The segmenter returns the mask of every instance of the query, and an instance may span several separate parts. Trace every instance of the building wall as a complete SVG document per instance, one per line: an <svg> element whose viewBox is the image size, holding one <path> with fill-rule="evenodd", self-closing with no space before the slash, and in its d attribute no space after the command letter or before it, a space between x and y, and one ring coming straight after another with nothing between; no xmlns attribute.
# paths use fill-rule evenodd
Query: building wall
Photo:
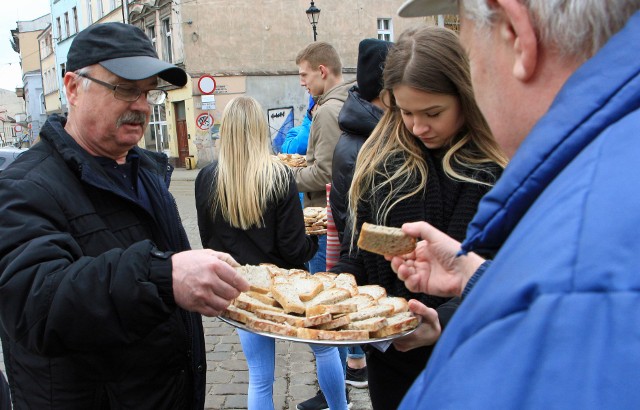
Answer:
<svg viewBox="0 0 640 410"><path fill-rule="evenodd" d="M44 97L42 83L42 78L39 70L33 72L24 74L23 77L25 100L27 115L26 123L27 127L27 134L24 139L23 147L28 147L35 139L39 134L40 129L46 119L46 111L44 107Z"/></svg>
<svg viewBox="0 0 640 410"><path fill-rule="evenodd" d="M209 163L215 156L215 138L224 106L236 95L250 95L261 103L266 111L273 108L293 106L295 125L299 123L306 109L307 97L303 88L299 86L295 58L298 51L313 41L313 31L305 13L310 4L308 0L206 0L138 0L136 5L130 5L127 18L122 17L121 0L60 0L51 6L60 8L54 16L74 5L78 9L80 29L97 22L126 20L140 27L148 34L155 33L154 42L160 58L167 59L164 50L168 40L172 43L170 61L184 68L192 79L185 89L175 90L167 88L169 98L165 106L167 131L169 139L168 154L176 158L178 151L175 130L175 103L183 101L186 112L190 154L196 157L198 165ZM321 10L318 30L318 41L327 41L335 46L343 60L345 80L355 77L358 44L361 39L378 37L378 18L389 19L392 25L391 40L396 39L403 30L425 19L400 19L395 13L404 0L320 0L315 3ZM203 113L197 81L202 74L211 74L217 79L216 108L209 111L215 120L211 130L200 130L195 121ZM65 61L72 35L56 43L56 63L58 70ZM170 18L170 36L163 32L162 20ZM154 144L147 134L140 145L153 148ZM67 102L61 92L63 104ZM148 31L152 25L155 31Z"/></svg>
<svg viewBox="0 0 640 410"><path fill-rule="evenodd" d="M20 113L25 111L24 102L23 98L18 98L14 90L10 90L0 89L0 112L4 112L6 109L6 114L11 117L15 119L16 114Z"/></svg>
<svg viewBox="0 0 640 410"><path fill-rule="evenodd" d="M305 13L310 3L305 0L275 0L258 2L247 0L200 0L196 2L182 2L181 8L183 36L185 45L185 65L191 72L234 73L297 71L295 61L296 53L313 40L312 28ZM351 1L337 0L324 0L315 3L321 10L318 26L318 41L327 41L336 47L346 68L354 68L356 64L358 43L365 38L377 37L377 18L391 18L393 25L393 30L395 38L406 28L423 19L401 19L395 13L404 0L355 0Z"/></svg>
<svg viewBox="0 0 640 410"><path fill-rule="evenodd" d="M86 0L51 0L52 30L54 39L55 57L55 63L59 93L58 97L60 105L60 112L68 112L68 106L65 93L63 80L66 69L66 61L69 48L76 34L86 27L85 16L85 4ZM69 17L69 30L67 30L65 22L65 12ZM77 14L77 29L76 27L74 14ZM58 28L58 19L60 19L60 31Z"/></svg>
<svg viewBox="0 0 640 410"><path fill-rule="evenodd" d="M52 28L50 24L38 37L41 65L41 69L43 89L45 105L47 115L55 113L61 113L61 105L59 89L58 72L53 43Z"/></svg>

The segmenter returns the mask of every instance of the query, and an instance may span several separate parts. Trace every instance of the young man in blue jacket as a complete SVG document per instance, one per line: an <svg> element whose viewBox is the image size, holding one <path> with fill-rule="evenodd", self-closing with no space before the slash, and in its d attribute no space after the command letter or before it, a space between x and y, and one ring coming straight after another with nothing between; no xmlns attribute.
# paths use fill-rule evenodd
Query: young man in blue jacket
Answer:
<svg viewBox="0 0 640 410"><path fill-rule="evenodd" d="M464 294L463 302L441 337L428 365L404 399L400 409L523 409L527 408L624 409L640 408L640 393L635 382L640 364L640 274L640 239L637 232L640 221L640 137L640 2L627 0L567 0L562 2L509 0L410 0L401 7L399 15L409 17L433 14L461 14L461 40L469 54L476 97L500 144L513 159L494 188L484 198L462 245L423 222L404 225L404 232L423 239L414 254L392 258L392 266L410 290L449 296ZM491 264L478 254L498 252Z"/></svg>

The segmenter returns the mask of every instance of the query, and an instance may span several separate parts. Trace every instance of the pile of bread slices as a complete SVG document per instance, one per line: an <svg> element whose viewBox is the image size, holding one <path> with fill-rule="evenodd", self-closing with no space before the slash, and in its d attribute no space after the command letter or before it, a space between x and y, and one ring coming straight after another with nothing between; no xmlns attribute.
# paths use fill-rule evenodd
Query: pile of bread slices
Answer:
<svg viewBox="0 0 640 410"><path fill-rule="evenodd" d="M256 266L247 265L236 268L250 283L250 290L240 294L221 316L246 324L248 328L258 331L311 340L344 341L366 341L371 339L382 338L413 329L419 324L418 318L408 311L408 303L404 298L387 296L385 289L377 285L357 286L354 276L346 273L340 274L321 272L312 275L302 270L287 270L268 264Z"/></svg>
<svg viewBox="0 0 640 410"><path fill-rule="evenodd" d="M305 230L307 234L312 235L323 235L327 234L327 224L328 220L326 207L305 207L303 211L305 226Z"/></svg>

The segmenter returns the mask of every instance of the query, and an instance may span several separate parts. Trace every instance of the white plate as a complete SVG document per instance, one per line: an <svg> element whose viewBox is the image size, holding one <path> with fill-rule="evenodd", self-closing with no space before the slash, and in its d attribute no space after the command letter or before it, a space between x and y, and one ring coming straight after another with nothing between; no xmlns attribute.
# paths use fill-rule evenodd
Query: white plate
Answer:
<svg viewBox="0 0 640 410"><path fill-rule="evenodd" d="M325 345L341 346L342 345L360 345L381 342L390 341L394 339L408 335L414 332L417 328L380 338L372 338L364 340L323 340L307 339L283 335L281 334L258 331L248 327L244 324L228 318L218 316L219 319L237 328L257 334L277 339L303 343Z"/></svg>

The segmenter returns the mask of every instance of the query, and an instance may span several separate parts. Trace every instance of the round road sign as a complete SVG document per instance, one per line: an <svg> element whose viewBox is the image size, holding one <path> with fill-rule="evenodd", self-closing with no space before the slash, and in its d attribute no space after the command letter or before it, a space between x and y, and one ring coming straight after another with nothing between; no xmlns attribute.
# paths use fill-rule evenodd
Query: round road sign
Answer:
<svg viewBox="0 0 640 410"><path fill-rule="evenodd" d="M210 114L206 113L201 113L196 119L196 124L199 129L203 130L207 130L211 128L213 124L214 120L212 116Z"/></svg>
<svg viewBox="0 0 640 410"><path fill-rule="evenodd" d="M202 75L198 81L198 87L201 93L206 95L211 94L215 91L216 87L216 82L213 76L209 75Z"/></svg>

